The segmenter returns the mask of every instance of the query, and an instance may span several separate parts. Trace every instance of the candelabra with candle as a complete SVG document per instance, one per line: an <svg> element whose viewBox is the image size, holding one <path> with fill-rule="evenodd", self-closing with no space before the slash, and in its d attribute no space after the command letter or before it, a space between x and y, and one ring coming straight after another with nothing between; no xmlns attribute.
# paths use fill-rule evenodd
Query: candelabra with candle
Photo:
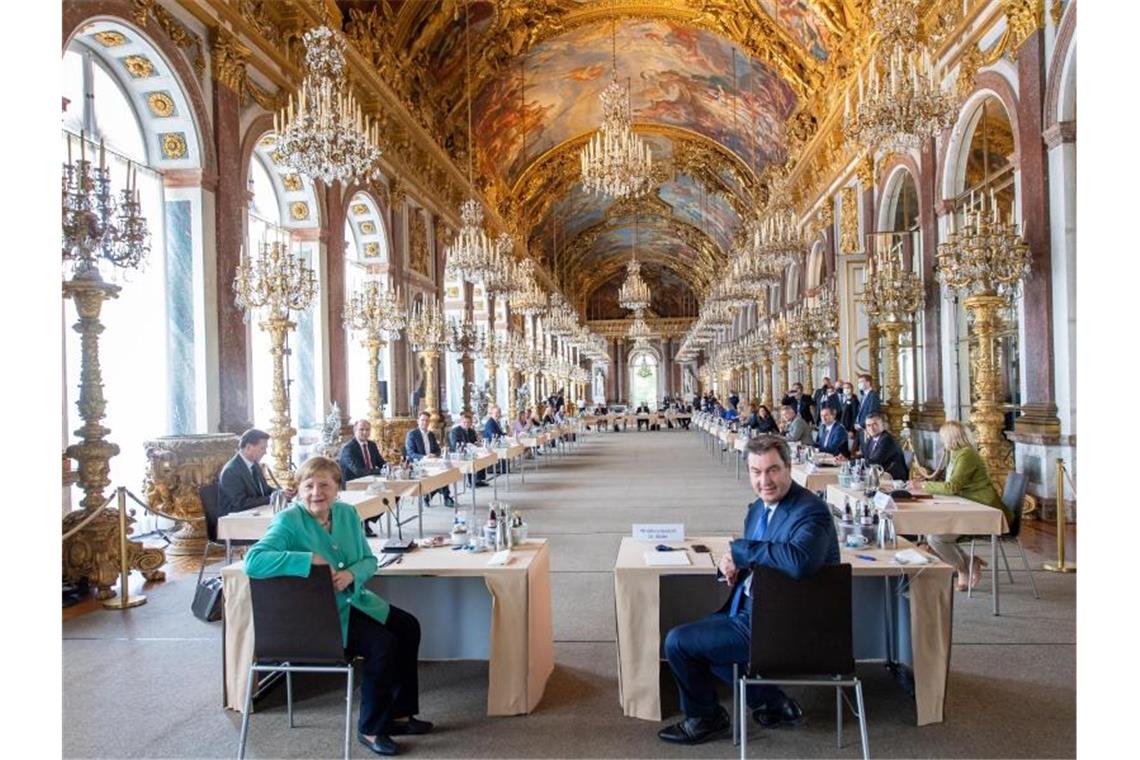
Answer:
<svg viewBox="0 0 1140 760"><path fill-rule="evenodd" d="M905 265L903 249L898 235L889 232L870 235L867 280L863 298L868 317L884 340L886 351L884 392L887 400L883 408L893 429L901 430L904 411L901 396L899 357L900 335L911 326L915 313L924 306L924 293L921 277Z"/></svg>
<svg viewBox="0 0 1140 760"><path fill-rule="evenodd" d="M129 521L115 510L107 507L104 491L110 484L110 460L120 452L119 447L105 439L111 431L101 424L106 408L99 355L99 336L104 330L100 317L103 301L117 298L121 287L103 280L98 266L102 261L127 271L141 268L149 251L149 235L140 205L134 168L128 163L125 185L118 196L113 192L103 144L99 146L97 166L93 147L89 158L85 134L79 137L79 161L73 161L71 135L67 140L67 162L62 169L62 261L71 265L71 276L62 282L63 297L74 301L79 319L73 327L80 335L80 381L77 407L84 424L74 432L81 440L66 447L65 456L78 462L75 481L85 493L79 508L63 519L63 578L70 581L90 580L101 600L115 596L110 587L125 566L141 570L146 578L160 581L165 557L161 549L144 549L140 543L126 541L122 534ZM130 596L105 603L121 609L143 603L146 597Z"/></svg>
<svg viewBox="0 0 1140 760"><path fill-rule="evenodd" d="M814 304L810 298L796 308L790 332L792 347L799 349L802 353L803 362L805 367L805 381L803 385L803 392L809 396L813 393L814 355L816 335L813 316Z"/></svg>
<svg viewBox="0 0 1140 760"><path fill-rule="evenodd" d="M781 382L785 391L790 388L789 363L789 349L791 345L791 338L786 316L783 312L778 318L771 319L768 335L768 345L769 353L777 363L777 380Z"/></svg>
<svg viewBox="0 0 1140 760"><path fill-rule="evenodd" d="M475 355L483 352L487 346L483 331L468 319L461 322L452 317L448 325L448 349L460 355L459 361L463 371L463 412L471 412L471 384L474 379L474 365Z"/></svg>
<svg viewBox="0 0 1140 760"><path fill-rule="evenodd" d="M297 432L291 425L288 390L285 381L286 344L288 333L297 327L291 318L292 312L306 311L311 305L317 292L317 281L314 271L298 256L291 256L286 244L281 242L263 242L255 256L243 257L236 270L233 285L236 305L250 316L256 311L261 315L260 328L270 335L273 372L271 405L273 409L269 434L273 465L272 472L278 483L286 487L292 483L292 438Z"/></svg>
<svg viewBox="0 0 1140 760"><path fill-rule="evenodd" d="M438 430L441 419L438 407L437 383L435 378L436 364L440 354L447 346L447 338L444 319L438 304L434 298L430 299L425 298L424 302L413 309L406 328L406 336L413 348L419 355L423 365L426 391L424 401L430 416L429 424L431 429Z"/></svg>
<svg viewBox="0 0 1140 760"><path fill-rule="evenodd" d="M381 281L369 280L364 283L361 289L352 293L345 304L343 318L346 329L362 333L361 345L369 351L369 390L368 394L369 416L377 440L384 439L384 417L378 381L380 353L387 345L388 340L396 339L406 324L406 312L399 291L394 292L388 288L383 288Z"/></svg>
<svg viewBox="0 0 1140 760"><path fill-rule="evenodd" d="M961 230L952 230L946 241L938 245L936 268L938 279L949 288L965 295L964 306L973 315L973 332L977 339L977 349L971 372L973 402L971 406L970 421L975 430L979 452L986 464L991 478L1000 490L1011 464L1011 451L1002 433L1003 417L999 395L1000 381L995 342L1000 323L1000 311L1014 299L1022 281L1029 274L1030 248L1019 233L1011 211L1006 221L1001 220L992 190L975 200L973 194L965 211L965 224Z"/></svg>

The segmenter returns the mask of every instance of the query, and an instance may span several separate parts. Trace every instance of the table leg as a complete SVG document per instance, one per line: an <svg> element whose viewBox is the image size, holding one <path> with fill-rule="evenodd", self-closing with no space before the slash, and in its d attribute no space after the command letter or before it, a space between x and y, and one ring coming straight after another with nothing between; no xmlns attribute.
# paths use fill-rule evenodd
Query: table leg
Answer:
<svg viewBox="0 0 1140 760"><path fill-rule="evenodd" d="M1000 615L999 608L999 594L998 583L999 567L997 561L997 554L998 538L996 534L991 534L991 568L993 601L993 615L996 616Z"/></svg>
<svg viewBox="0 0 1140 760"><path fill-rule="evenodd" d="M473 521L476 513L476 497L475 493L477 489L474 487L474 483L477 476L476 472L473 467L472 472L472 485L467 489L471 492L472 515Z"/></svg>
<svg viewBox="0 0 1140 760"><path fill-rule="evenodd" d="M495 472L492 480L493 492L493 499L498 500L497 492L497 488L498 478L499 473ZM498 468L496 466L496 471Z"/></svg>
<svg viewBox="0 0 1140 760"><path fill-rule="evenodd" d="M232 548L231 541L228 537L225 541L225 545L226 563L228 565L232 563Z"/></svg>

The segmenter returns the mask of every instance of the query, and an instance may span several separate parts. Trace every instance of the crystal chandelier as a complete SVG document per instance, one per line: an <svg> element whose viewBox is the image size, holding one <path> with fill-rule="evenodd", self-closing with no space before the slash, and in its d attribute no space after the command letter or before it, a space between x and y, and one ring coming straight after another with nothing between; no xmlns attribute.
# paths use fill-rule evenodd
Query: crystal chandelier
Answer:
<svg viewBox="0 0 1140 760"><path fill-rule="evenodd" d="M639 314L649 306L651 301L651 294L648 286L640 275L640 264L636 259L636 251L639 234L637 217L635 215L635 233L630 263L627 264L627 275L619 289L618 300L620 306Z"/></svg>
<svg viewBox="0 0 1140 760"><path fill-rule="evenodd" d="M68 161L63 167L62 184L62 260L72 262L73 274L82 278L99 279L98 262L101 258L122 269L139 269L150 250L146 220L142 217L134 171L129 163L124 189L117 201L111 190L110 172L106 166L104 144L100 142L98 167L94 165L94 148L90 161L86 155L86 137L80 133L80 160L72 163L71 134L67 137Z"/></svg>
<svg viewBox="0 0 1140 760"><path fill-rule="evenodd" d="M653 334L644 319L638 314L631 322L626 334L627 339L635 341L646 341L651 338Z"/></svg>
<svg viewBox="0 0 1140 760"><path fill-rule="evenodd" d="M483 279L483 283L488 295L509 300L513 299L517 293L518 279L512 255L514 240L509 234L504 232L496 238L489 262L489 267Z"/></svg>
<svg viewBox="0 0 1140 760"><path fill-rule="evenodd" d="M787 168L773 166L769 171L769 197L766 209L753 225L752 233L753 254L773 268L784 267L797 261L807 250L807 243L800 228L798 217L793 207Z"/></svg>
<svg viewBox="0 0 1140 760"><path fill-rule="evenodd" d="M437 352L442 350L447 346L448 338L446 332L444 319L438 304L434 298L429 300L425 298L424 302L414 308L407 322L405 334L415 352Z"/></svg>
<svg viewBox="0 0 1140 760"><path fill-rule="evenodd" d="M277 150L285 157L284 162L300 173L328 184L338 180L346 184L354 179L374 179L378 176L379 128L363 111L351 93L345 72L344 43L342 38L327 26L320 26L304 34L305 52L305 77L296 100L291 95L287 106L274 116L274 130L277 140Z"/></svg>
<svg viewBox="0 0 1140 760"><path fill-rule="evenodd" d="M1023 237L1019 234L1011 212L1006 221L1000 219L992 190L988 197L984 192L976 204L972 196L965 213L965 224L961 230L952 229L946 241L938 245L935 269L940 281L950 288L968 295L998 295L1011 299L1030 270L1030 250Z"/></svg>
<svg viewBox="0 0 1140 760"><path fill-rule="evenodd" d="M651 181L652 157L648 145L633 132L629 92L618 83L616 61L616 18L612 34L612 65L611 80L600 95L603 117L601 126L580 153L582 184L587 191L615 199L640 195L649 189Z"/></svg>
<svg viewBox="0 0 1140 760"><path fill-rule="evenodd" d="M343 315L345 328L363 333L366 339L388 340L397 338L400 330L406 325L406 314L399 292L383 288L381 281L369 280L364 283L362 289L351 294L345 305Z"/></svg>
<svg viewBox="0 0 1140 760"><path fill-rule="evenodd" d="M539 316L546 312L547 304L546 295L536 281L534 263L530 258L526 258L516 266L516 294L511 302L511 310L527 316Z"/></svg>
<svg viewBox="0 0 1140 760"><path fill-rule="evenodd" d="M865 92L862 71L857 76L857 102L853 111L849 93L845 94L843 133L847 141L871 148L877 146L888 152L901 152L920 148L924 140L953 125L957 109L957 97L942 87L940 72L931 60L929 51L918 47L918 22L914 0L878 0L872 11L874 29L881 42L870 62L868 86Z"/></svg>
<svg viewBox="0 0 1140 760"><path fill-rule="evenodd" d="M484 352L487 346L487 341L485 332L468 318L461 322L453 316L448 323L448 350L466 357L473 357Z"/></svg>

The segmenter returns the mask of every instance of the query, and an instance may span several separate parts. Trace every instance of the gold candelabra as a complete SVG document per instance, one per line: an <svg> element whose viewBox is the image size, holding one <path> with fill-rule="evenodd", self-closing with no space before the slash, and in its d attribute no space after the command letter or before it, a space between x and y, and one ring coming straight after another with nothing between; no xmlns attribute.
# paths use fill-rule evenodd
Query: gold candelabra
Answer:
<svg viewBox="0 0 1140 760"><path fill-rule="evenodd" d="M297 327L290 317L293 311L306 311L311 305L318 289L314 271L299 257L292 256L283 242L262 243L257 256L243 257L236 270L233 284L236 305L251 315L257 310L263 315L258 327L270 335L273 368L272 401L273 415L269 432L274 463L273 474L280 484L292 482L292 439L296 431L291 425L288 390L285 381L286 344L288 332Z"/></svg>
<svg viewBox="0 0 1140 760"><path fill-rule="evenodd" d="M361 344L369 352L369 389L368 393L369 417L377 439L383 439L384 414L379 389L379 371L380 353L387 345L387 341L398 337L400 331L406 324L406 311L398 289L394 292L389 288L384 288L379 280L370 280L365 282L360 290L351 294L345 305L343 318L346 329L362 333Z"/></svg>
<svg viewBox="0 0 1140 760"><path fill-rule="evenodd" d="M964 306L973 316L973 331L978 341L971 374L973 402L971 406L970 421L976 432L979 452L986 464L992 480L1000 489L1011 464L1011 450L1002 433L1003 417L999 395L1000 384L995 342L1001 321L1000 312L1016 295L1021 282L1029 274L1030 249L1018 231L1011 211L1005 221L1001 220L992 189L989 194L982 193L976 200L973 193L965 210L965 223L961 230L952 230L946 241L939 244L936 260L937 277L949 288L966 295Z"/></svg>
<svg viewBox="0 0 1140 760"><path fill-rule="evenodd" d="M770 327L768 333L768 352L777 363L778 379L782 384L784 391L790 388L789 363L789 349L791 345L791 337L785 314L781 314L778 318L773 318L770 322Z"/></svg>
<svg viewBox="0 0 1140 760"><path fill-rule="evenodd" d="M460 354L460 363L463 369L463 409L466 413L471 411L471 384L474 378L474 360L476 355L484 352L486 348L486 340L483 331L479 328L469 319L460 322L453 317L448 324L448 343L447 347L450 351Z"/></svg>
<svg viewBox="0 0 1140 760"><path fill-rule="evenodd" d="M435 377L436 363L440 354L447 346L447 338L444 319L437 301L433 298L429 299L425 297L423 303L414 308L408 321L406 329L406 335L412 346L413 350L419 353L424 372L426 392L424 402L430 417L429 425L433 429L439 429L441 418L438 407L438 390ZM412 410L414 414L419 410Z"/></svg>
<svg viewBox="0 0 1140 760"><path fill-rule="evenodd" d="M903 415L906 411L902 403L899 362L900 335L912 325L915 313L924 306L924 293L921 277L905 265L903 247L896 233L874 233L871 237L867 279L863 299L868 316L885 343L886 354L884 391L887 399L884 408L892 429L902 430Z"/></svg>

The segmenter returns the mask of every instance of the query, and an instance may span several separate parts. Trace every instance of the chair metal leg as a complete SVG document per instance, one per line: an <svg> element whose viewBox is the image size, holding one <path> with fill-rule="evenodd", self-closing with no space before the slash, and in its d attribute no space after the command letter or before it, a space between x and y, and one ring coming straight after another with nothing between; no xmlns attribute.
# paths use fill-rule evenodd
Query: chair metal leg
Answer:
<svg viewBox="0 0 1140 760"><path fill-rule="evenodd" d="M248 731L249 720L253 705L253 692L254 672L251 662L247 683L247 689L245 703L243 713L239 739L238 759L242 760L244 755Z"/></svg>
<svg viewBox="0 0 1140 760"><path fill-rule="evenodd" d="M836 743L837 749L842 749L843 710L843 695L841 686L837 686L836 689Z"/></svg>
<svg viewBox="0 0 1140 760"><path fill-rule="evenodd" d="M861 682L858 678L855 678L855 689L858 711L862 749L864 760L869 760L869 744L867 728L865 707L863 697Z"/></svg>
<svg viewBox="0 0 1140 760"><path fill-rule="evenodd" d="M971 539L970 546L970 555L968 567L968 572L972 574L972 570L974 559L974 552L975 544L974 539ZM972 590L967 581L968 588L967 593L967 597L972 599Z"/></svg>
<svg viewBox="0 0 1140 760"><path fill-rule="evenodd" d="M345 760L349 760L350 754L351 719L352 717L352 700L354 684L354 671L350 661L347 673L346 702L345 717L344 754Z"/></svg>
<svg viewBox="0 0 1140 760"><path fill-rule="evenodd" d="M746 747L747 737L746 708L747 704L746 699L746 684L744 679L737 679L736 686L738 701L738 713L740 754L741 760L745 760L747 751Z"/></svg>
<svg viewBox="0 0 1140 760"><path fill-rule="evenodd" d="M739 744L738 732L741 727L738 720L739 716L739 693L738 689L739 683L739 667L738 663L734 663L732 676L733 690L732 731L733 745L735 746Z"/></svg>
<svg viewBox="0 0 1140 760"><path fill-rule="evenodd" d="M288 718L288 724L290 728L294 728L292 689L292 672L287 669L286 673L287 710Z"/></svg>
<svg viewBox="0 0 1140 760"><path fill-rule="evenodd" d="M1035 599L1040 599L1031 568L1029 566L1025 552L1019 538L1015 539L1015 540L1031 585Z"/></svg>
<svg viewBox="0 0 1140 760"><path fill-rule="evenodd" d="M1005 567L1007 572L1007 576L1011 585L1014 583L1014 580L1004 548L1004 541L999 540L998 545L1003 561Z"/></svg>
<svg viewBox="0 0 1140 760"><path fill-rule="evenodd" d="M993 611L993 616L999 616L999 590L997 581L999 570L997 563L997 546L999 542L997 534L991 534L991 555L992 577Z"/></svg>

